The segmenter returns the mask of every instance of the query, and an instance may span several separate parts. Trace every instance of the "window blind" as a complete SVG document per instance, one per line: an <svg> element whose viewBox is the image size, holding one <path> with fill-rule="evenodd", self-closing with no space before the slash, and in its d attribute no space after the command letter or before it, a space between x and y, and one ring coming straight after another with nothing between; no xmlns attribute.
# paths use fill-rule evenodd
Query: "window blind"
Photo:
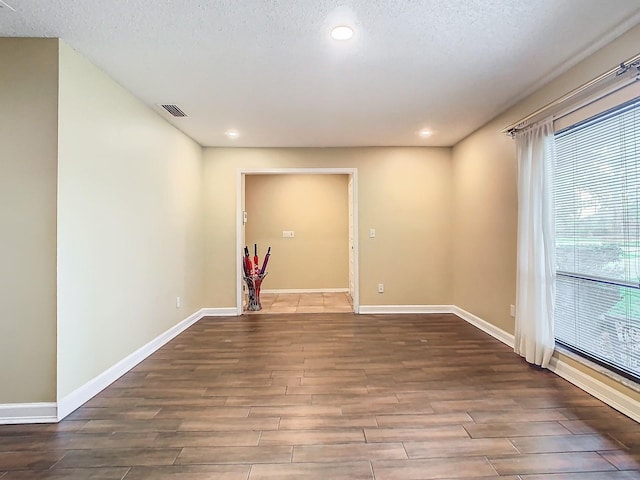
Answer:
<svg viewBox="0 0 640 480"><path fill-rule="evenodd" d="M555 320L555 335L558 342L639 381L640 378L640 97L632 101L558 132L555 137L557 154L554 179L554 191L557 265Z"/></svg>

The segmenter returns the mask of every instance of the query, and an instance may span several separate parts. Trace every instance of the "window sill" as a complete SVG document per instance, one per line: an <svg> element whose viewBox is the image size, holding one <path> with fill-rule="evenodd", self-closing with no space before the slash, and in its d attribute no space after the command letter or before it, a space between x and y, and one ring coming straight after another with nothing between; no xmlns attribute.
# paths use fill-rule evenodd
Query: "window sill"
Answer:
<svg viewBox="0 0 640 480"><path fill-rule="evenodd" d="M555 350L559 353L593 370L640 394L640 384L630 379L616 373L569 350L560 345L556 345Z"/></svg>

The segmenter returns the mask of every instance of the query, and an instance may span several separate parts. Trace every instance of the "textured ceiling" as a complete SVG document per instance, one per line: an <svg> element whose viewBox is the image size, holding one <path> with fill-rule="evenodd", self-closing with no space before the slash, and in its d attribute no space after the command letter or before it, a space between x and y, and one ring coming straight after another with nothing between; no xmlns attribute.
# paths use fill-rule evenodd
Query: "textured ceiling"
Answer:
<svg viewBox="0 0 640 480"><path fill-rule="evenodd" d="M556 75L640 21L640 0L344 0L339 2L327 0L3 0L15 9L0 8L0 36L60 37L148 105L176 103L189 117L176 119L159 110L166 119L204 146L332 146L453 145L533 88ZM333 42L328 33L331 26L344 23L355 26L355 38L348 42ZM229 128L239 129L241 136L232 142L222 134ZM429 139L421 139L415 132L427 127L435 132Z"/></svg>

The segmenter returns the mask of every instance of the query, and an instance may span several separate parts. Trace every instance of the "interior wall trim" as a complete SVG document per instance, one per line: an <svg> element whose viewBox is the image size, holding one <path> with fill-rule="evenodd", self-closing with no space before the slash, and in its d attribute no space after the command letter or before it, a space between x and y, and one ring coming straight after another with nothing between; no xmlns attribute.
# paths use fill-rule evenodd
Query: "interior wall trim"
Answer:
<svg viewBox="0 0 640 480"><path fill-rule="evenodd" d="M509 333L471 313L457 306L453 306L452 313L493 337L512 348L514 348L515 343L515 339L514 335Z"/></svg>
<svg viewBox="0 0 640 480"><path fill-rule="evenodd" d="M204 308L199 311L200 316L198 320L204 317L209 317L207 316L216 317L238 316L236 307L224 307L222 308Z"/></svg>
<svg viewBox="0 0 640 480"><path fill-rule="evenodd" d="M361 305L359 311L360 314L442 314L453 313L454 305Z"/></svg>
<svg viewBox="0 0 640 480"><path fill-rule="evenodd" d="M57 404L54 402L42 402L38 403L22 403L0 404L0 425L7 424L26 424L49 423L55 423L58 421L57 412Z"/></svg>
<svg viewBox="0 0 640 480"><path fill-rule="evenodd" d="M346 288L320 288L318 289L262 289L260 293L275 294L296 294L319 293L348 293L350 289Z"/></svg>
<svg viewBox="0 0 640 480"><path fill-rule="evenodd" d="M640 423L640 403L632 398L604 383L586 374L565 362L555 357L552 357L549 365L549 370L605 403L615 409L627 416Z"/></svg>

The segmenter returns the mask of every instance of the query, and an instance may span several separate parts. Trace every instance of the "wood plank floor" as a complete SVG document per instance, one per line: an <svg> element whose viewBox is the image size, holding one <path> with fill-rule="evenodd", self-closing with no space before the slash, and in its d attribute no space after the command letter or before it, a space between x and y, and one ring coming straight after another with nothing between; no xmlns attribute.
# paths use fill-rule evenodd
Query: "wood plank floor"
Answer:
<svg viewBox="0 0 640 480"><path fill-rule="evenodd" d="M548 371L530 367L505 346L453 315L359 315L341 314L248 315L232 318L204 318L57 425L0 425L0 480L84 479L105 480L194 480L211 479L234 480L298 479L347 480L462 479L557 480L640 480L640 425L613 410Z"/></svg>

